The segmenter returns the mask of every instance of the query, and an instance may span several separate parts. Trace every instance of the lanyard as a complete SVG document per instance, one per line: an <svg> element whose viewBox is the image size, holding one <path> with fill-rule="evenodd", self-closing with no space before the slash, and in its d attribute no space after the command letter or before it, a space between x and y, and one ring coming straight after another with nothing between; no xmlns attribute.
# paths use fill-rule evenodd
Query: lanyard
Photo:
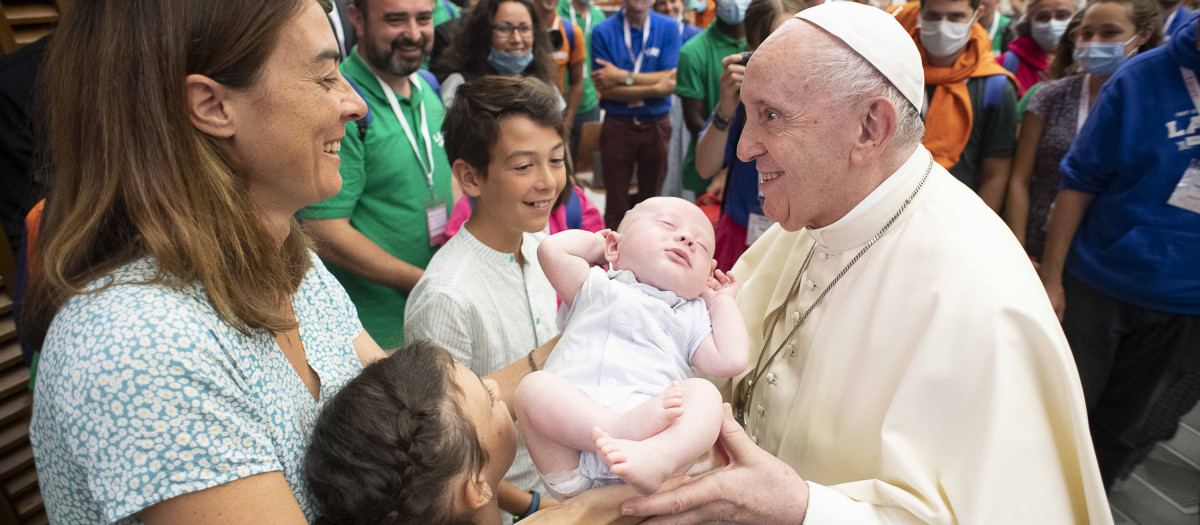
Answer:
<svg viewBox="0 0 1200 525"><path fill-rule="evenodd" d="M1086 121L1089 110L1090 102L1090 74L1084 74L1083 78L1083 82L1080 95L1079 110L1077 117L1077 126L1076 133L1078 134Z"/></svg>
<svg viewBox="0 0 1200 525"><path fill-rule="evenodd" d="M584 12L584 28L585 37L590 34L591 30L592 13L589 9ZM568 2L569 13L572 23L573 23L577 20L578 16L573 6L573 2Z"/></svg>
<svg viewBox="0 0 1200 525"><path fill-rule="evenodd" d="M385 81L376 75L377 80L404 132L423 171L432 195L433 189L433 157L432 146L424 104L418 102L420 109L420 131L423 137L428 161L422 159L415 137L404 113L401 109L395 92ZM408 77L418 93L423 90L415 72Z"/></svg>
<svg viewBox="0 0 1200 525"><path fill-rule="evenodd" d="M998 29L999 23L999 19L1001 15L998 13L993 13L993 22L988 32L989 40L994 40L996 34Z"/></svg>
<svg viewBox="0 0 1200 525"><path fill-rule="evenodd" d="M633 66L632 73L636 74L640 72L642 62L650 34L650 13L646 13L646 18L643 24L642 33L643 40L642 47L635 58L632 49L632 45L631 32L629 22L625 15L624 10L621 13L624 33L624 41Z"/></svg>

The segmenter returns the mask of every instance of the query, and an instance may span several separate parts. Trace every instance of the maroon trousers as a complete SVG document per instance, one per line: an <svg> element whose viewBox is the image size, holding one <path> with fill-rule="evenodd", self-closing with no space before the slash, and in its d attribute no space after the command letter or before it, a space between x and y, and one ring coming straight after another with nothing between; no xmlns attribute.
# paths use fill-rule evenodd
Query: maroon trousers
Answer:
<svg viewBox="0 0 1200 525"><path fill-rule="evenodd" d="M643 121L608 115L602 124L599 147L602 161L602 174L606 190L606 207L604 216L606 227L616 230L625 213L633 205L660 194L667 167L668 148L671 132L671 125L668 115L656 120ZM635 164L637 166L638 190L632 201L629 197L629 188Z"/></svg>

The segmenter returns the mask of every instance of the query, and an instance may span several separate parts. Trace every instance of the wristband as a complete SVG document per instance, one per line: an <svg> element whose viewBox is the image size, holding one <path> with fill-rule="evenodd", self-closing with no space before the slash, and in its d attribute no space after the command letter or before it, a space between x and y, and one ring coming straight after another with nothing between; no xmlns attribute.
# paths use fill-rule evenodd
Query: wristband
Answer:
<svg viewBox="0 0 1200 525"><path fill-rule="evenodd" d="M540 494L536 491L529 491L532 497L531 503L528 509L523 513L522 517L527 517L531 515L536 512L539 508L540 504Z"/></svg>
<svg viewBox="0 0 1200 525"><path fill-rule="evenodd" d="M719 112L714 109L711 118L713 127L722 132L727 131L731 123L731 119L721 116Z"/></svg>

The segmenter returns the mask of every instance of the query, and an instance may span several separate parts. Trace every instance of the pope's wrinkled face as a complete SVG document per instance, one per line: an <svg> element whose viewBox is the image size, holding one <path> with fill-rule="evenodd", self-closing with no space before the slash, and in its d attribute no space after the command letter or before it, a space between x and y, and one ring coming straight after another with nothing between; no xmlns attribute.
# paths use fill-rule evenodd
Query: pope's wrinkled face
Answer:
<svg viewBox="0 0 1200 525"><path fill-rule="evenodd" d="M836 110L835 86L830 86L814 68L813 60L820 46L842 45L822 30L805 21L793 19L786 22L761 45L746 70L742 91L742 102L746 105L747 121L737 148L738 157L745 162L755 161L760 175L760 188L765 198L763 208L767 217L778 222L788 231L828 226L850 210L846 200L852 198L845 183L855 126L847 126Z"/></svg>

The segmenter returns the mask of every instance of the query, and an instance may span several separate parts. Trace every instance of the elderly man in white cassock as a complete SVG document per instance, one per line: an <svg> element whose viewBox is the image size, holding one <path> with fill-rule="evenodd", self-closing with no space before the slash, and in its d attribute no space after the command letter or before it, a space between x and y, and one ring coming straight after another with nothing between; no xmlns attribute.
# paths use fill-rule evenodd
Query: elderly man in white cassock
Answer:
<svg viewBox="0 0 1200 525"><path fill-rule="evenodd" d="M779 222L744 254L732 272L744 281L737 299L752 339L751 368L725 393L733 406L724 423L720 442L731 460L726 468L696 480L674 480L664 492L624 503L626 514L660 516L651 523L905 523L1024 524L1113 523L1090 440L1080 382L1065 337L1032 266L1007 227L974 193L937 164L921 143L923 128L919 109L925 97L921 59L911 37L888 14L860 4L841 2L810 8L781 26L748 61L742 93L748 119L737 150L740 159L757 162L767 216Z"/></svg>

